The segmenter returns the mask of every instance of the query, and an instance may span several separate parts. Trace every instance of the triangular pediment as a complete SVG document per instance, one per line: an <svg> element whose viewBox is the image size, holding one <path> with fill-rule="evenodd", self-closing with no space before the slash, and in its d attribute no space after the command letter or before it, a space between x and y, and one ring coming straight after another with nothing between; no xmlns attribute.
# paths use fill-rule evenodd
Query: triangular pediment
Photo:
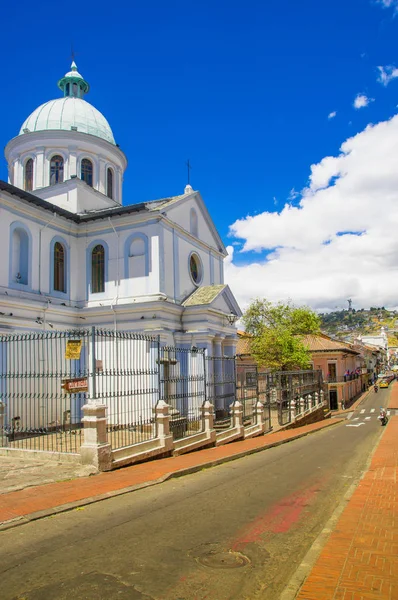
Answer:
<svg viewBox="0 0 398 600"><path fill-rule="evenodd" d="M203 286L196 289L182 304L185 308L192 307L210 307L218 310L226 314L232 313L240 318L242 313L238 304L228 285L224 284L217 285Z"/></svg>
<svg viewBox="0 0 398 600"><path fill-rule="evenodd" d="M149 205L151 212L156 210L167 216L167 218L174 222L186 231L187 233L191 233L190 228L190 214L192 207L196 211L198 218L198 239L227 257L228 253L202 198L199 192L193 191L179 196Z"/></svg>

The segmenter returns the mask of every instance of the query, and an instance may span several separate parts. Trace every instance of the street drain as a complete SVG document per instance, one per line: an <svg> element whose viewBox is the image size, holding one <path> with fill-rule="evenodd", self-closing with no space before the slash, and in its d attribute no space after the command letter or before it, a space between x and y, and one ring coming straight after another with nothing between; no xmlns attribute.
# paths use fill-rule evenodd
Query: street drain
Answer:
<svg viewBox="0 0 398 600"><path fill-rule="evenodd" d="M239 552L227 551L211 551L198 557L197 556L197 561L204 566L219 569L231 569L244 567L250 563L250 560L245 556Z"/></svg>

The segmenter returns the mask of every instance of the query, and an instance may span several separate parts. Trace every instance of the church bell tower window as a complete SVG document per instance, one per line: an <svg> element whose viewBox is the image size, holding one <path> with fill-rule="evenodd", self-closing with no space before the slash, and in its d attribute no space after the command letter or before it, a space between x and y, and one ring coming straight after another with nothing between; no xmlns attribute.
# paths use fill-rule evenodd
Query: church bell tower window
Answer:
<svg viewBox="0 0 398 600"><path fill-rule="evenodd" d="M31 158L26 161L25 165L24 174L24 187L26 191L32 191L33 189L33 158L32 160Z"/></svg>
<svg viewBox="0 0 398 600"><path fill-rule="evenodd" d="M107 196L111 199L113 199L113 172L111 168L108 168L107 171Z"/></svg>
<svg viewBox="0 0 398 600"><path fill-rule="evenodd" d="M86 159L86 158L82 160L81 165L81 179L86 182L89 186L93 187L93 166L92 162L88 159Z"/></svg>
<svg viewBox="0 0 398 600"><path fill-rule="evenodd" d="M51 186L64 181L64 162L62 157L58 155L53 156L50 162L50 184Z"/></svg>

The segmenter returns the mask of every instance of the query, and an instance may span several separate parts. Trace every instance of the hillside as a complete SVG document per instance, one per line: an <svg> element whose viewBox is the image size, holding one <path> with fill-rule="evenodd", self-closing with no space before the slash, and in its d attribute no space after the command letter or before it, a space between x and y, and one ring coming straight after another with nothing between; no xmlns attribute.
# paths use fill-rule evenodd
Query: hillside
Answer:
<svg viewBox="0 0 398 600"><path fill-rule="evenodd" d="M353 339L359 335L367 335L378 334L382 326L384 327L388 336L390 346L398 346L398 311L392 310L388 310L383 307L380 308L372 307L369 309L359 309L343 310L320 314L321 320L321 328L323 332L330 336L348 340Z"/></svg>

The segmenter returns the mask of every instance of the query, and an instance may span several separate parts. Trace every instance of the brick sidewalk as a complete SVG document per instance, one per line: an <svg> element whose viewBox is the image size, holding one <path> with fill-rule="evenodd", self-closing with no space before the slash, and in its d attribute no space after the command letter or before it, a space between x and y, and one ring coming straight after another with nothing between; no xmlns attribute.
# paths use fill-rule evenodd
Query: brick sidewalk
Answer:
<svg viewBox="0 0 398 600"><path fill-rule="evenodd" d="M124 493L163 481L171 477L194 472L206 467L212 466L291 441L339 423L342 419L327 420L292 430L280 431L218 447L198 451L185 455L150 461L110 472L89 477L32 487L22 490L0 495L0 526L6 524L6 528L14 520L18 523L39 518L58 512Z"/></svg>
<svg viewBox="0 0 398 600"><path fill-rule="evenodd" d="M392 417L373 456L370 468L355 491L328 540L309 576L296 597L301 600L398 600L398 594L398 500L397 472L398 462L398 417Z"/></svg>
<svg viewBox="0 0 398 600"><path fill-rule="evenodd" d="M388 408L390 409L394 408L398 408L398 381L395 381L391 384L392 386L389 396Z"/></svg>

